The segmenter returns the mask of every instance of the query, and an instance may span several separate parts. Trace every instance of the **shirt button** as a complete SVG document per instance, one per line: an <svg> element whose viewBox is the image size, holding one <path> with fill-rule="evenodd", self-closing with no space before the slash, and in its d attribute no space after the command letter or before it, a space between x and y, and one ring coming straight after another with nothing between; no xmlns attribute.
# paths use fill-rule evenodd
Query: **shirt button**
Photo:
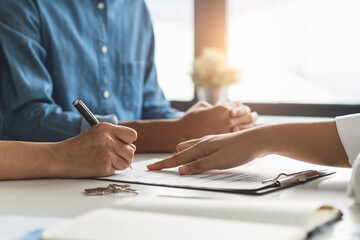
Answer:
<svg viewBox="0 0 360 240"><path fill-rule="evenodd" d="M109 98L110 94L110 92L106 90L103 92L103 96L105 99Z"/></svg>
<svg viewBox="0 0 360 240"><path fill-rule="evenodd" d="M99 2L97 5L97 7L99 10L103 10L105 8L105 4L103 2Z"/></svg>
<svg viewBox="0 0 360 240"><path fill-rule="evenodd" d="M104 55L105 54L109 51L108 50L107 46L102 46L101 51Z"/></svg>

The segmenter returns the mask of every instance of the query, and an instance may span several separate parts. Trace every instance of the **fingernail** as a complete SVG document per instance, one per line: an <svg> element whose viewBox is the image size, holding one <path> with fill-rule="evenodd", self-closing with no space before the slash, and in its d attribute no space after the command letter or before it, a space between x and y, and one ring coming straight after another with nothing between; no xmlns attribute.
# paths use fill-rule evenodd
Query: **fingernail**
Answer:
<svg viewBox="0 0 360 240"><path fill-rule="evenodd" d="M179 169L179 173L182 174L186 174L190 172L190 171L189 167L185 165L185 166L180 167Z"/></svg>

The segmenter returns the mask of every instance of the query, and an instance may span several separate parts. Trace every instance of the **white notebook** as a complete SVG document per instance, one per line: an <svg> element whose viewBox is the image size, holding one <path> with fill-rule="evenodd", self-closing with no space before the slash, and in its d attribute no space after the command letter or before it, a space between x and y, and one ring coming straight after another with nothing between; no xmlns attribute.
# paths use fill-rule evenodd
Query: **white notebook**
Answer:
<svg viewBox="0 0 360 240"><path fill-rule="evenodd" d="M156 240L167 239L205 239L209 240L214 239L296 239L305 239L309 233L318 227L341 218L341 212L333 207L312 202L295 202L262 200L240 201L230 201L195 199L155 198L138 198L126 199L116 203L113 208L95 210L81 215L45 231L42 235L42 239L143 239L152 239Z"/></svg>

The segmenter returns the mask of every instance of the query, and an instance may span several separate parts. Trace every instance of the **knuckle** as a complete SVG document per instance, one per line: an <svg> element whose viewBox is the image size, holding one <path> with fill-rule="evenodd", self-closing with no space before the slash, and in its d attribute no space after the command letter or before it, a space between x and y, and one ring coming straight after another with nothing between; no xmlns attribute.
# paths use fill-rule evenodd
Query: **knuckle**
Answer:
<svg viewBox="0 0 360 240"><path fill-rule="evenodd" d="M252 117L253 121L256 121L258 118L258 113L257 112L253 112Z"/></svg>
<svg viewBox="0 0 360 240"><path fill-rule="evenodd" d="M106 164L110 164L109 163L110 160L111 162L112 154L110 151L105 150L100 153L100 158L105 161L106 161Z"/></svg>
<svg viewBox="0 0 360 240"><path fill-rule="evenodd" d="M133 150L132 152L130 149L129 154L129 160L132 160L133 159L135 154Z"/></svg>
<svg viewBox="0 0 360 240"><path fill-rule="evenodd" d="M239 107L238 108L241 114L242 115L250 113L250 109L246 106L243 105Z"/></svg>
<svg viewBox="0 0 360 240"><path fill-rule="evenodd" d="M104 165L100 167L99 166L98 170L100 174L105 176L107 175L111 175L113 172L112 166L110 165Z"/></svg>
<svg viewBox="0 0 360 240"><path fill-rule="evenodd" d="M252 122L256 120L256 116L255 118L254 114L249 114L248 117L249 122Z"/></svg>
<svg viewBox="0 0 360 240"><path fill-rule="evenodd" d="M201 171L202 165L203 164L199 161L197 161L193 162L190 166L191 172L197 172Z"/></svg>
<svg viewBox="0 0 360 240"><path fill-rule="evenodd" d="M234 119L227 118L225 121L225 127L229 129L233 127L236 123L236 120Z"/></svg>
<svg viewBox="0 0 360 240"><path fill-rule="evenodd" d="M110 135L106 134L100 139L102 140L98 141L101 143L99 143L101 147L106 148L110 146L112 143L113 145L114 140Z"/></svg>
<svg viewBox="0 0 360 240"><path fill-rule="evenodd" d="M161 169L165 167L164 161L160 161L156 163L156 166Z"/></svg>
<svg viewBox="0 0 360 240"><path fill-rule="evenodd" d="M126 167L130 167L133 161L132 159L128 161Z"/></svg>
<svg viewBox="0 0 360 240"><path fill-rule="evenodd" d="M213 139L215 135L207 135L203 137L197 144L199 147L204 147L202 146L206 147L207 142L209 142Z"/></svg>
<svg viewBox="0 0 360 240"><path fill-rule="evenodd" d="M220 104L214 107L214 108L219 110L220 111L225 111L229 110L229 107L223 104Z"/></svg>
<svg viewBox="0 0 360 240"><path fill-rule="evenodd" d="M130 163L126 163L126 164L123 162L120 163L118 168L120 169L118 170L125 170L129 165L130 167Z"/></svg>
<svg viewBox="0 0 360 240"><path fill-rule="evenodd" d="M176 162L174 163L178 166L182 164L181 159L177 156L179 155L176 155L171 158L173 162Z"/></svg>
<svg viewBox="0 0 360 240"><path fill-rule="evenodd" d="M183 144L181 143L177 145L176 148L177 153L178 152L182 150L183 146Z"/></svg>
<svg viewBox="0 0 360 240"><path fill-rule="evenodd" d="M125 137L129 139L129 141L133 142L134 141L137 139L137 134L136 130L133 129L128 127L122 126L118 126L120 129L122 133Z"/></svg>
<svg viewBox="0 0 360 240"><path fill-rule="evenodd" d="M102 130L106 130L105 131L110 129L111 128L111 124L107 123L100 123L95 125L97 126L97 127Z"/></svg>
<svg viewBox="0 0 360 240"><path fill-rule="evenodd" d="M137 138L137 132L133 129L131 129L130 133L130 137L132 140L132 142L136 140Z"/></svg>
<svg viewBox="0 0 360 240"><path fill-rule="evenodd" d="M242 125L238 126L237 127L238 132L239 131L247 129L247 127Z"/></svg>
<svg viewBox="0 0 360 240"><path fill-rule="evenodd" d="M206 106L207 106L207 102L203 101L199 101L198 104L198 106L203 106L201 107Z"/></svg>

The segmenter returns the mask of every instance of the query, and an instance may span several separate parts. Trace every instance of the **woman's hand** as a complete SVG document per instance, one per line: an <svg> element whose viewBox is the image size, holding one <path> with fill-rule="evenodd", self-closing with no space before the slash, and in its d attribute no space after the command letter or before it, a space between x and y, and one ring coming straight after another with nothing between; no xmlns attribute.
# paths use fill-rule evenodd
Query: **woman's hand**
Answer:
<svg viewBox="0 0 360 240"><path fill-rule="evenodd" d="M235 167L249 162L259 156L261 154L256 150L257 146L254 144L256 140L256 135L253 130L241 132L217 135L213 135L180 143L177 148L178 153L161 161L148 165L148 170L158 170L180 166L179 173L185 175L196 174L213 169L225 169Z"/></svg>

